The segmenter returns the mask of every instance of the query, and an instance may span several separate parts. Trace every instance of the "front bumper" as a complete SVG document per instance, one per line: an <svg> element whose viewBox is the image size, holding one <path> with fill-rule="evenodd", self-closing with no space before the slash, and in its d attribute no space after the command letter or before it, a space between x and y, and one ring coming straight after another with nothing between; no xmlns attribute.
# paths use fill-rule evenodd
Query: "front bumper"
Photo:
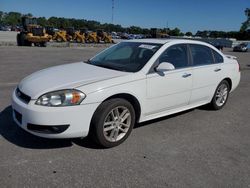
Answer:
<svg viewBox="0 0 250 188"><path fill-rule="evenodd" d="M22 128L28 132L37 136L48 138L69 138L84 137L88 135L91 119L96 109L100 103L87 104L74 106L62 107L47 107L43 106L35 105L35 100L32 100L27 104L20 100L16 95L15 90L12 95L12 100L13 118L16 123ZM42 132L38 132L40 131L29 129L30 125L35 125L47 127L49 126L54 127L62 125L69 125L63 132L59 131L59 133L47 132L48 133Z"/></svg>

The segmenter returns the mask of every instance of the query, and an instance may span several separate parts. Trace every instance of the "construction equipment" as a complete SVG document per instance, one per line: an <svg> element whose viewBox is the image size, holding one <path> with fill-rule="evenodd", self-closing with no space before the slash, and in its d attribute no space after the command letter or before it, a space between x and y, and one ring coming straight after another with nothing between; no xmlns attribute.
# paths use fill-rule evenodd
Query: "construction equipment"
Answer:
<svg viewBox="0 0 250 188"><path fill-rule="evenodd" d="M85 34L86 40L86 42L89 43L98 43L98 40L96 32L89 31Z"/></svg>
<svg viewBox="0 0 250 188"><path fill-rule="evenodd" d="M85 43L85 34L80 32L81 31L74 31L76 30L72 27L68 27L70 28L66 28L65 30L61 30L57 32L55 32L52 39L58 42L65 42L76 41L78 43Z"/></svg>
<svg viewBox="0 0 250 188"><path fill-rule="evenodd" d="M17 45L20 46L32 46L32 42L36 46L46 47L46 43L52 38L45 32L45 29L41 26L37 24L37 18L25 17L26 16L22 17L22 23L23 29L17 35Z"/></svg>
<svg viewBox="0 0 250 188"><path fill-rule="evenodd" d="M56 32L55 33L52 38L52 40L54 40L58 42L67 42L67 35L66 37L67 34L65 30L61 30Z"/></svg>
<svg viewBox="0 0 250 188"><path fill-rule="evenodd" d="M113 39L112 41L112 36L107 34L107 33L102 30L97 30L97 33L98 43L102 41L105 43L114 43Z"/></svg>
<svg viewBox="0 0 250 188"><path fill-rule="evenodd" d="M73 27L68 27L70 28L66 28L66 34L67 32L66 36L68 41L76 41L78 43L85 43L85 33L84 33L80 31L76 31Z"/></svg>
<svg viewBox="0 0 250 188"><path fill-rule="evenodd" d="M151 28L151 37L154 38L169 38L169 34L168 36L167 32L165 32L160 29L155 28Z"/></svg>
<svg viewBox="0 0 250 188"><path fill-rule="evenodd" d="M78 43L85 43L85 34L84 34L79 31L75 31L74 35L73 36L73 40L77 42Z"/></svg>
<svg viewBox="0 0 250 188"><path fill-rule="evenodd" d="M58 42L66 42L75 41L78 43L98 43L102 41L106 43L113 43L112 36L107 34L107 33L102 30L97 30L97 32L89 31L85 28L81 29L77 31L72 27L68 27L70 28L65 28L65 30L61 30L57 32L55 32L52 38L54 40Z"/></svg>
<svg viewBox="0 0 250 188"><path fill-rule="evenodd" d="M51 26L45 26L45 30L48 35L53 36L55 35L55 28Z"/></svg>

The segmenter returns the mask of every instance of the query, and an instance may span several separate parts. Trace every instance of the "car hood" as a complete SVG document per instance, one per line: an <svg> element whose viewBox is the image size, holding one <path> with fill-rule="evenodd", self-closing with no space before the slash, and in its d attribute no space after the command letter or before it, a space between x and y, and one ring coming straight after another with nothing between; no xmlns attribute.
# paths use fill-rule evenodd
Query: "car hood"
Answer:
<svg viewBox="0 0 250 188"><path fill-rule="evenodd" d="M34 73L23 79L18 86L21 91L27 95L29 95L32 99L36 99L43 94L53 91L64 89L70 89L96 82L117 77L123 76L129 74L129 73L103 68L81 62L77 62L79 63L75 63L57 66L45 69Z"/></svg>

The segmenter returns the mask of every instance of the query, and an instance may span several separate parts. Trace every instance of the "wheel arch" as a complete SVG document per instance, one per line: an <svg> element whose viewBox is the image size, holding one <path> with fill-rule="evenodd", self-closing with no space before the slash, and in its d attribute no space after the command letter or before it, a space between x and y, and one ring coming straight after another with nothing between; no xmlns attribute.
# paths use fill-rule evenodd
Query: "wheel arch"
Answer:
<svg viewBox="0 0 250 188"><path fill-rule="evenodd" d="M139 121L141 114L141 107L140 103L136 97L131 94L125 93L118 93L120 94L115 94L107 98L102 102L104 102L111 99L117 98L121 98L127 100L129 102L130 102L134 109L135 110L136 122L140 122Z"/></svg>
<svg viewBox="0 0 250 188"><path fill-rule="evenodd" d="M224 80L228 82L230 88L229 89L230 92L232 88L232 80L228 77L225 78L221 81L225 81Z"/></svg>

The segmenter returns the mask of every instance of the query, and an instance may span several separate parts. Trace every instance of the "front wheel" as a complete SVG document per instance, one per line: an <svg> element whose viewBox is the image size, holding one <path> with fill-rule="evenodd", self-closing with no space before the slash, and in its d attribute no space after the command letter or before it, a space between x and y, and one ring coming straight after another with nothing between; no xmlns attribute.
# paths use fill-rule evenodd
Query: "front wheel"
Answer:
<svg viewBox="0 0 250 188"><path fill-rule="evenodd" d="M229 84L226 80L223 80L218 86L216 89L215 93L211 102L210 105L213 110L218 110L222 108L226 103L228 99L230 89Z"/></svg>
<svg viewBox="0 0 250 188"><path fill-rule="evenodd" d="M93 139L100 145L107 148L113 147L118 145L125 141L130 134L132 130L135 123L135 114L133 106L126 100L118 98L116 99L111 99L102 103L98 108L95 113L92 119L90 133Z"/></svg>
<svg viewBox="0 0 250 188"><path fill-rule="evenodd" d="M41 42L40 45L42 47L46 47L47 45L47 43L45 42Z"/></svg>

